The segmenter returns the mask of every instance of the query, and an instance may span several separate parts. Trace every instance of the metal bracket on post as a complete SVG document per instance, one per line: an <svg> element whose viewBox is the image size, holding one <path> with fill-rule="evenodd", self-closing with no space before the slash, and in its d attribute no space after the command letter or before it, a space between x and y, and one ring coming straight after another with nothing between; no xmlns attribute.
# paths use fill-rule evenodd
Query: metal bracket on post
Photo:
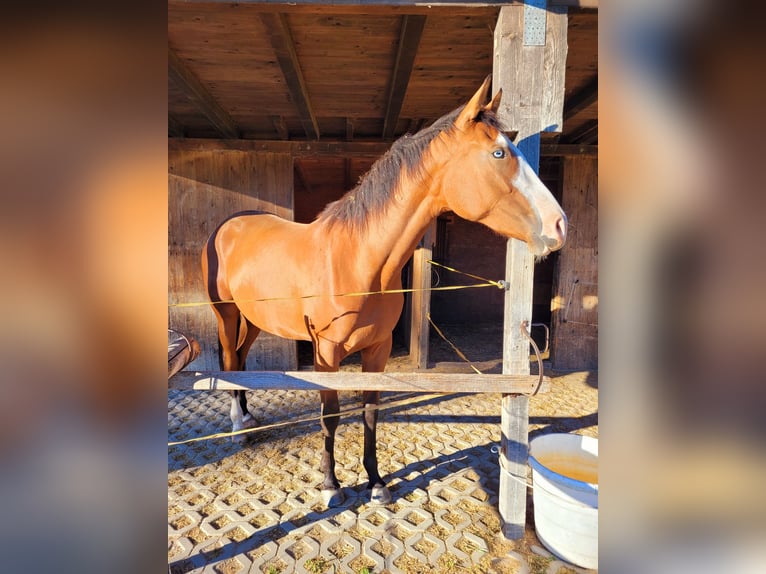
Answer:
<svg viewBox="0 0 766 574"><path fill-rule="evenodd" d="M524 27L523 44L526 46L545 46L546 42L546 20L547 0L525 0L524 5Z"/></svg>

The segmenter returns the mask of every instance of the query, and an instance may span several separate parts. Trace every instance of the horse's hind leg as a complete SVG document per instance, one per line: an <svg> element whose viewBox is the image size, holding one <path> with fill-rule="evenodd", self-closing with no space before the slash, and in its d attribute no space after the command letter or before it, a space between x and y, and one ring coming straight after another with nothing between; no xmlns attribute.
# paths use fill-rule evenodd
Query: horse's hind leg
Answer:
<svg viewBox="0 0 766 574"><path fill-rule="evenodd" d="M240 370L240 356L238 352L238 345L241 315L239 310L234 303L224 303L213 306L218 323L219 350L220 354L219 358L222 370L227 371L233 371ZM232 423L232 431L236 432L244 428L244 413L242 404L244 400L244 391L231 391L231 403L230 416Z"/></svg>
<svg viewBox="0 0 766 574"><path fill-rule="evenodd" d="M238 363L238 370L242 371L246 370L246 361L249 350L261 331L258 327L254 326L251 322L245 319L242 325L242 329L244 329L244 338L240 335L241 342L237 351ZM233 391L234 395L234 399L238 401L240 409L243 415L242 418L243 428L249 428L255 423L255 419L248 409L246 391L242 390Z"/></svg>
<svg viewBox="0 0 766 574"><path fill-rule="evenodd" d="M371 491L371 502L382 504L389 504L392 500L391 495L379 473L376 449L376 432L378 417L378 411L377 407L380 401L380 391L364 391L363 396L363 403L365 411L363 415L364 431L364 440L363 463L368 475L369 480L368 487ZM364 372L382 372L390 354L392 341L391 336L386 341L362 351L362 364Z"/></svg>

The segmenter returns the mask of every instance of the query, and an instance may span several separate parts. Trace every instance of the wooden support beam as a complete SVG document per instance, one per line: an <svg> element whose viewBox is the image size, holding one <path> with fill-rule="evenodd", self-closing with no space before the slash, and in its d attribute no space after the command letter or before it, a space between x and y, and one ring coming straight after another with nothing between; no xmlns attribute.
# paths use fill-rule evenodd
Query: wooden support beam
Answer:
<svg viewBox="0 0 766 574"><path fill-rule="evenodd" d="M525 5L514 5L501 8L494 34L493 91L504 90L499 115L504 124L517 131L516 143L535 171L539 169L540 147L540 132L558 127L563 123L563 105L567 19L566 10L549 6L546 12L545 37L542 45L524 45ZM526 523L526 488L528 443L528 397L506 393L503 397L501 411L501 467L499 497L499 511L503 521L502 532L506 538L523 539ZM525 243L511 238L507 243L506 262L506 280L510 286L506 293L504 314L503 373L521 376L530 376L529 341L522 335L521 326L525 320L529 326L532 316L534 258Z"/></svg>
<svg viewBox="0 0 766 574"><path fill-rule="evenodd" d="M229 140L198 138L187 138L183 139L170 139L168 145L171 151L239 151L258 152L289 153L296 157L339 157L378 158L390 149L390 143L375 141L327 141L317 142L273 140ZM579 144L540 144L540 156L586 156L597 157L599 146Z"/></svg>
<svg viewBox="0 0 766 574"><path fill-rule="evenodd" d="M550 380L546 377L538 390L538 376L412 372L408 373L393 372L383 373L294 371L215 371L206 372L182 371L169 379L168 387L181 390L256 390L273 389L296 390L330 390L347 391L374 390L398 392L449 393L521 393L528 394L550 391Z"/></svg>
<svg viewBox="0 0 766 574"><path fill-rule="evenodd" d="M582 88L566 100L564 107L564 120L570 119L583 110L587 108L598 100L598 77L595 76Z"/></svg>
<svg viewBox="0 0 766 574"><path fill-rule="evenodd" d="M436 239L436 220L434 220L428 228L413 255L412 274L412 288L416 290L412 293L411 302L410 349L410 360L417 369L425 369L428 365L428 360L430 325L428 319L430 308L431 294L429 290L431 286L431 262L433 247Z"/></svg>
<svg viewBox="0 0 766 574"><path fill-rule="evenodd" d="M521 3L523 0L485 0L481 1L461 0L437 0L433 1L415 0L337 0L332 4L328 4L326 0L291 0L288 4L282 0L239 0L238 4L258 4L259 11L282 12L294 12L332 14L347 14L359 7L365 14L382 15L389 15L393 12L422 14L433 13L433 7L450 7L450 14L455 16L470 15L476 8L497 7L514 3ZM549 6L561 6L594 9L599 7L599 0L548 0ZM232 4L231 0L177 0L183 3Z"/></svg>
<svg viewBox="0 0 766 574"><path fill-rule="evenodd" d="M426 20L426 15L404 15L402 19L398 48L390 85L383 129L383 139L392 139L394 135L414 63Z"/></svg>
<svg viewBox="0 0 766 574"><path fill-rule="evenodd" d="M286 14L261 13L261 19L267 32L287 85L292 100L297 107L306 136L312 139L319 139L320 133L318 122L311 104L307 88L288 23Z"/></svg>
<svg viewBox="0 0 766 574"><path fill-rule="evenodd" d="M235 151L258 152L289 153L296 157L335 157L342 156L376 158L385 153L390 148L390 143L375 141L355 141L351 142L339 141L315 141L249 140L237 139L229 140L198 138L187 138L183 139L170 139L168 143L169 150L178 151Z"/></svg>
<svg viewBox="0 0 766 574"><path fill-rule="evenodd" d="M239 131L234 121L202 84L196 76L182 61L172 49L168 46L168 73L170 78L202 112L216 129L226 138L239 138Z"/></svg>

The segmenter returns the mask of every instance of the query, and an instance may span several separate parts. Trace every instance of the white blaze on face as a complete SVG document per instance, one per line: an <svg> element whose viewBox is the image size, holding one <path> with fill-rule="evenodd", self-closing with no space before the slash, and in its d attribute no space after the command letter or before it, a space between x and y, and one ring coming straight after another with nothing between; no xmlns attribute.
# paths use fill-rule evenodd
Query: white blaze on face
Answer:
<svg viewBox="0 0 766 574"><path fill-rule="evenodd" d="M534 212L541 226L541 235L551 247L559 248L564 242L566 230L566 217L558 203L549 190L542 182L520 151L504 134L499 133L496 143L505 148L518 160L518 169L510 183L517 190L524 195Z"/></svg>

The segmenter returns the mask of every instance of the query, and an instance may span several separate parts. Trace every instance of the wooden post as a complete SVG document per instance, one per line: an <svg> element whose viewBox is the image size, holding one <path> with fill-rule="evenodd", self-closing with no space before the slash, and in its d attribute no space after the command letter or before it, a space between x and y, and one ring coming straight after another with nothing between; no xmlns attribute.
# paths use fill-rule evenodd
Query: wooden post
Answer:
<svg viewBox="0 0 766 574"><path fill-rule="evenodd" d="M499 509L503 522L503 535L511 539L523 538L526 519L526 472L528 443L528 400L527 396L506 394L502 398L501 417L501 453L502 461L499 490ZM506 279L511 285L505 296L503 374L530 374L529 343L519 335L521 322L526 320L531 325L533 274L533 258L525 244L517 240L508 240L506 261Z"/></svg>
<svg viewBox="0 0 766 574"><path fill-rule="evenodd" d="M430 327L428 319L431 298L429 289L431 285L431 261L435 234L435 220L427 230L413 256L413 270L412 287L417 290L412 293L410 336L410 359L416 369L425 369L428 365L428 348Z"/></svg>
<svg viewBox="0 0 766 574"><path fill-rule="evenodd" d="M544 1L534 0L524 4L502 7L494 33L493 92L503 88L503 97L499 112L501 119L509 130L517 130L516 144L536 172L539 166L541 131L560 131L563 113L567 15L565 8L546 7ZM499 508L505 537L515 539L523 538L526 521L526 489L528 442L528 397L506 393L502 398L501 419L501 462ZM505 298L503 374L526 375L530 373L529 344L519 329L523 320L531 324L534 258L524 243L514 239L508 241L506 261L506 281L510 284ZM539 32L542 24L545 33Z"/></svg>

